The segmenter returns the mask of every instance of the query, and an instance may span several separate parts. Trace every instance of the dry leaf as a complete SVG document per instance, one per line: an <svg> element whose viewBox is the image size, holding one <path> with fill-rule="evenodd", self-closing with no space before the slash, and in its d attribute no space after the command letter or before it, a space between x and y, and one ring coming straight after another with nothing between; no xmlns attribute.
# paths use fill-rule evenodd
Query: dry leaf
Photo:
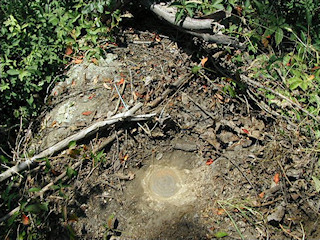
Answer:
<svg viewBox="0 0 320 240"><path fill-rule="evenodd" d="M277 173L275 174L273 179L276 184L278 184L280 180L280 175L281 174Z"/></svg>
<svg viewBox="0 0 320 240"><path fill-rule="evenodd" d="M26 226L30 224L30 220L29 217L24 214L23 213L21 219L22 217L21 221L22 219L22 224Z"/></svg>
<svg viewBox="0 0 320 240"><path fill-rule="evenodd" d="M107 85L109 84L103 83L103 85L106 89L110 90L112 88L109 86Z"/></svg>
<svg viewBox="0 0 320 240"><path fill-rule="evenodd" d="M117 85L121 85L124 84L125 81L124 78L121 78L119 82L118 81Z"/></svg>
<svg viewBox="0 0 320 240"><path fill-rule="evenodd" d="M203 68L208 59L208 57L206 57L202 59L201 61L201 65Z"/></svg>
<svg viewBox="0 0 320 240"><path fill-rule="evenodd" d="M310 75L308 78L308 80L313 80L315 77L315 75Z"/></svg>
<svg viewBox="0 0 320 240"><path fill-rule="evenodd" d="M262 198L260 199L264 198L265 194L265 192L261 192L258 196L260 197L258 198Z"/></svg>
<svg viewBox="0 0 320 240"><path fill-rule="evenodd" d="M85 111L87 112L82 112L82 115L88 116L89 115L93 112L91 111Z"/></svg>
<svg viewBox="0 0 320 240"><path fill-rule="evenodd" d="M73 50L72 51L72 46L67 46L65 53L65 54L69 56L70 55L72 54Z"/></svg>
<svg viewBox="0 0 320 240"><path fill-rule="evenodd" d="M269 42L267 38L263 37L261 40L262 43L265 48L267 48L269 44Z"/></svg>
<svg viewBox="0 0 320 240"><path fill-rule="evenodd" d="M217 209L217 215L223 215L225 212L225 210L221 208L219 209Z"/></svg>
<svg viewBox="0 0 320 240"><path fill-rule="evenodd" d="M213 159L209 159L206 161L206 165L211 165L213 163Z"/></svg>
<svg viewBox="0 0 320 240"><path fill-rule="evenodd" d="M90 99L90 100L96 96L96 94L93 94L87 98Z"/></svg>
<svg viewBox="0 0 320 240"><path fill-rule="evenodd" d="M83 62L83 59L78 58L72 61L74 62L72 63L79 64Z"/></svg>
<svg viewBox="0 0 320 240"><path fill-rule="evenodd" d="M98 65L98 60L95 58L91 59L91 61L96 65Z"/></svg>

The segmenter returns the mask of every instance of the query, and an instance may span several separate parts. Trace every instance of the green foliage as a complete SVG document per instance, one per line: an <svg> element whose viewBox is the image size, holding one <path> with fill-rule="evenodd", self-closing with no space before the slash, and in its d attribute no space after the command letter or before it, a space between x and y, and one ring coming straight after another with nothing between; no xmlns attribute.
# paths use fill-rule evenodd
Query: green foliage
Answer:
<svg viewBox="0 0 320 240"><path fill-rule="evenodd" d="M33 117L37 115L43 103L43 96L49 83L53 81L65 64L69 61L68 56L63 54L67 47L72 47L74 55L81 51L89 51L91 55L96 54L101 54L102 50L99 47L98 40L101 38L112 41L112 34L121 19L119 10L112 12L108 11L114 1L110 0L106 1L99 0L91 1L87 0L65 1L46 1L36 0L32 1L2 0L0 7L0 43L1 47L0 58L0 105L1 115L0 120L3 127L10 126L15 120L13 119L22 117L25 119ZM108 26L104 23L108 21Z"/></svg>
<svg viewBox="0 0 320 240"><path fill-rule="evenodd" d="M39 114L47 88L51 82L58 80L56 76L60 75L65 65L78 55L84 55L89 58L98 57L105 52L100 48L101 42L115 41L113 36L121 19L120 10L113 10L115 0L90 0L60 1L56 0L50 1L35 0L31 1L21 0L2 0L0 6L0 112L0 133L4 129L12 127L21 118L26 122ZM20 211L16 212L5 223L6 230L0 232L0 237L14 239L40 239L46 233L41 233L41 228L45 225L42 221L47 213L49 207L47 203L41 203L32 197L41 190L36 186L22 192L17 187L22 182L19 176L13 178L7 186L4 185L1 195L1 214L5 215L20 204ZM21 222L22 213L32 216L32 226L24 226ZM67 197L64 191L66 186L59 183L51 188L58 191L60 196ZM73 168L66 167L67 177L72 178L78 174ZM51 173L52 168L49 159L45 159L45 173ZM9 163L10 159L0 155L0 163ZM70 149L75 148L75 143L71 143ZM71 53L66 52L66 49L72 49ZM28 201L24 198L27 193ZM1 139L7 141L6 136Z"/></svg>
<svg viewBox="0 0 320 240"><path fill-rule="evenodd" d="M318 193L320 192L320 182L319 178L318 178L314 176L312 176L312 178L314 182L315 188Z"/></svg>
<svg viewBox="0 0 320 240"><path fill-rule="evenodd" d="M201 1L193 0L195 1L189 0L191 1L181 0L171 3L170 7L171 6L177 8L176 19L175 18L176 23L177 23L182 20L187 16L192 17L196 14L199 15L208 15L214 12L214 11L224 9L224 7L222 3L224 1L220 0L215 0L211 1L207 0Z"/></svg>
<svg viewBox="0 0 320 240"><path fill-rule="evenodd" d="M214 11L221 9L231 12L231 18L223 22L225 26L225 34L234 36L247 43L247 52L229 53L232 57L232 62L238 67L237 71L242 72L248 65L248 57L254 64L250 67L249 76L257 81L263 81L263 85L277 92L278 94L264 90L264 95L270 104L278 105L282 115L291 118L295 122L311 116L313 123L306 127L312 129L313 135L318 139L320 135L320 129L316 119L320 112L320 35L319 0L299 0L271 1L245 0L213 1L184 1L180 0L171 5L177 8L176 20L181 21L185 16L200 17L209 13L205 10ZM223 90L230 95L235 96L236 90L242 90L238 82L232 82L232 85L226 85ZM284 99L279 99L279 94L290 100L293 104ZM200 69L192 68L193 73L197 73ZM292 108L285 108L289 104Z"/></svg>
<svg viewBox="0 0 320 240"><path fill-rule="evenodd" d="M28 205L23 209L25 212L36 213L40 213L48 211L48 203L37 203L29 205Z"/></svg>
<svg viewBox="0 0 320 240"><path fill-rule="evenodd" d="M217 232L213 235L217 238L222 238L228 236L228 233L226 232L218 231L220 232Z"/></svg>

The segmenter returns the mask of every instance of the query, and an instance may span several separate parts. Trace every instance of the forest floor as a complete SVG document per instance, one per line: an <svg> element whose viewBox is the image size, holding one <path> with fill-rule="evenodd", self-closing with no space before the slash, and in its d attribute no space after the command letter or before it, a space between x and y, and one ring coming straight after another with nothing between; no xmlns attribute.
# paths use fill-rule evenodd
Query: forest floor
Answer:
<svg viewBox="0 0 320 240"><path fill-rule="evenodd" d="M232 86L229 78L223 76L221 72L229 73L233 66L229 52L215 46L202 46L189 37L168 29L153 19L138 26L125 28L118 38L118 46L110 49L105 60L84 61L71 67L66 82L57 84L52 90L49 108L43 115L39 132L32 141L36 151L40 151L93 124L130 109L139 102L144 103L134 115L148 116L145 120L120 119L114 124L99 130L92 136L70 145L68 149L49 158L50 163L41 165L30 173L25 185L25 189L37 187L41 188L53 182L55 187L40 194L30 191L29 198L49 203L50 212L40 228L47 231L47 239L67 239L71 237L82 239L265 239L320 239L320 232L318 226L320 201L311 179L318 161L317 154L312 149L310 140L299 132L297 127L263 110L246 94L246 90L256 91L248 86L235 90L236 97L231 97L227 86ZM58 181L53 180L67 169L67 177ZM205 66L196 73L192 73L193 66ZM198 60L208 58L207 62ZM72 167L81 161L76 168ZM157 26L156 30L149 26Z"/></svg>

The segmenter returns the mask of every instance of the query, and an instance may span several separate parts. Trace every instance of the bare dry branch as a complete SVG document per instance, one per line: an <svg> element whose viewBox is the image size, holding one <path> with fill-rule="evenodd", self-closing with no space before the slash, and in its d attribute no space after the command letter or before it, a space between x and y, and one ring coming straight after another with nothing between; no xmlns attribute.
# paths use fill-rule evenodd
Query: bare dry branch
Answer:
<svg viewBox="0 0 320 240"><path fill-rule="evenodd" d="M12 176L14 174L24 170L28 168L33 164L35 160L43 158L51 155L67 147L71 141L77 141L85 138L97 132L99 129L109 125L129 119L133 121L134 119L139 121L143 119L143 115L135 116L131 116L144 105L141 103L139 103L133 107L129 110L125 112L116 115L106 120L94 123L94 124L88 127L83 129L79 132L75 134L70 136L31 158L11 168L0 174L0 182L1 182ZM145 115L148 118L155 115L151 114L152 115Z"/></svg>

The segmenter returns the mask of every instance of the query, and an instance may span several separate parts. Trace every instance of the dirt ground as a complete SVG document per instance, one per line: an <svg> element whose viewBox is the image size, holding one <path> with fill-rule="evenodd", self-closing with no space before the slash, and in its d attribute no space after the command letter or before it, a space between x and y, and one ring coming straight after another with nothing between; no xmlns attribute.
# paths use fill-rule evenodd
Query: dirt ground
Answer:
<svg viewBox="0 0 320 240"><path fill-rule="evenodd" d="M134 122L129 120L112 125L77 143L76 147L68 149L52 158L51 168L56 172L60 172L78 161L83 161L75 177L64 182L65 186L58 191L49 191L42 197L49 202L51 211L47 218L50 223L49 239L67 239L71 237L82 239L306 239L320 239L318 221L320 202L311 180L312 172L317 170L317 154L310 149L310 141L294 127L262 110L240 90L233 99L223 88L231 83L217 73L206 71L193 75L190 69L199 64L199 59L219 52L219 57L212 58L227 69L233 66L227 59L228 53L216 47L203 52L191 38L160 31L155 33L152 28L147 31L140 26L136 29L127 27L119 37L119 46L110 50L107 58L96 62L85 62L70 68L68 80L55 86L52 91L50 108L43 119L41 129L34 145L36 150L44 149L87 126L122 112L140 102L144 105L136 114L157 113L147 121ZM124 130L104 148L104 153L90 155L88 150L122 129ZM41 187L56 176L52 175L35 179ZM206 67L212 66L209 60ZM175 85L182 78L181 84Z"/></svg>

